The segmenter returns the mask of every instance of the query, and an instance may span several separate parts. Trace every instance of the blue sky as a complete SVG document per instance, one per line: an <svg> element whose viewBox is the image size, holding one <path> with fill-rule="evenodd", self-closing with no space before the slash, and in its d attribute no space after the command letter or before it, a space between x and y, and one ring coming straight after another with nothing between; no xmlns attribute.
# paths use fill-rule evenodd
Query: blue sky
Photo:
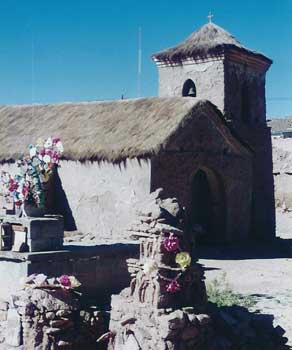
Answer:
<svg viewBox="0 0 292 350"><path fill-rule="evenodd" d="M155 65L150 59L151 54L161 49L175 45L206 22L209 10L215 14L214 22L231 32L240 41L248 47L262 52L273 59L274 63L267 75L267 110L269 116L279 116L292 114L292 0L273 1L253 0L238 1L230 0L181 1L153 0L141 1L115 0L102 2L98 0L0 0L0 104L39 103L69 101L76 101L120 98L122 94L128 98L137 96L137 75L138 27L142 27L143 54L142 71L142 96L157 96L157 73Z"/></svg>

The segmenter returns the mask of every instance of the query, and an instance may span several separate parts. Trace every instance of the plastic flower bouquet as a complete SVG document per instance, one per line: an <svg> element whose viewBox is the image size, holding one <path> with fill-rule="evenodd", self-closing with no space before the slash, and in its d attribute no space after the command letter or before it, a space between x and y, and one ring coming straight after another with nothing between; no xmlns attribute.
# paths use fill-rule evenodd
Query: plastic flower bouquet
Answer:
<svg viewBox="0 0 292 350"><path fill-rule="evenodd" d="M0 178L0 182L6 191L4 194L6 198L10 195L13 199L15 206L19 208L25 203L27 203L43 209L45 205L45 193L44 191L45 185L50 179L54 168L58 165L60 156L63 152L63 146L61 140L58 138L52 138L50 137L45 140L39 139L35 145L29 145L29 155L21 159L17 162L18 174L12 177L9 173L2 171Z"/></svg>

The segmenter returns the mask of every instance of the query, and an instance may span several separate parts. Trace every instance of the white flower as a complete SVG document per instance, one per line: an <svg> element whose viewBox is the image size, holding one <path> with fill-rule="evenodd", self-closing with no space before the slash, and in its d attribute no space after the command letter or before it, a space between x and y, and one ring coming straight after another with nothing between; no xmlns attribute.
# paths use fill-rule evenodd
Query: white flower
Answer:
<svg viewBox="0 0 292 350"><path fill-rule="evenodd" d="M30 157L30 158L34 158L32 157L36 156L37 151L36 147L32 147L29 149Z"/></svg>
<svg viewBox="0 0 292 350"><path fill-rule="evenodd" d="M64 150L63 145L61 141L58 141L56 145L57 150L61 153L63 153Z"/></svg>
<svg viewBox="0 0 292 350"><path fill-rule="evenodd" d="M51 162L51 157L49 155L45 155L43 158L43 161L47 164Z"/></svg>
<svg viewBox="0 0 292 350"><path fill-rule="evenodd" d="M50 136L45 142L44 145L45 148L51 148L53 144L52 139Z"/></svg>
<svg viewBox="0 0 292 350"><path fill-rule="evenodd" d="M38 164L39 165L40 162L39 159L40 158L34 157L32 161L32 164L35 168Z"/></svg>
<svg viewBox="0 0 292 350"><path fill-rule="evenodd" d="M149 276L153 273L157 271L158 269L158 265L156 261L152 259L150 259L146 261L143 267L143 270L146 275Z"/></svg>

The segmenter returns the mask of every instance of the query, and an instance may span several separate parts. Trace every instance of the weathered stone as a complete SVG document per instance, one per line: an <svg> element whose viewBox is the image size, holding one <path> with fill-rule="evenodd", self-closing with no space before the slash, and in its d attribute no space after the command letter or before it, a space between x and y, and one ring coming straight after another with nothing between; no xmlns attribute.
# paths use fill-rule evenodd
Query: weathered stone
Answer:
<svg viewBox="0 0 292 350"><path fill-rule="evenodd" d="M51 320L53 320L56 316L54 312L46 312L45 315L46 319Z"/></svg>
<svg viewBox="0 0 292 350"><path fill-rule="evenodd" d="M172 313L168 315L162 316L160 317L158 321L160 324L164 324L167 325L170 330L174 330L183 328L185 324L185 318L184 314L181 310L177 310Z"/></svg>
<svg viewBox="0 0 292 350"><path fill-rule="evenodd" d="M84 310L81 310L80 312L80 316L85 322L89 322L91 317L91 314L88 312Z"/></svg>
<svg viewBox="0 0 292 350"><path fill-rule="evenodd" d="M8 310L7 317L7 329L5 338L8 345L16 347L16 346L20 346L22 344L21 329L21 321L20 316L17 311L17 310L12 308Z"/></svg>
<svg viewBox="0 0 292 350"><path fill-rule="evenodd" d="M198 314L200 315L196 315L196 317L199 322L202 326L209 324L211 321L211 319L209 315L203 314Z"/></svg>
<svg viewBox="0 0 292 350"><path fill-rule="evenodd" d="M195 314L191 314L191 313L187 315L189 322L194 325L198 325L199 323L198 317L196 316L199 316Z"/></svg>
<svg viewBox="0 0 292 350"><path fill-rule="evenodd" d="M50 327L51 328L47 328L45 331L46 334L56 334L61 332L61 329L60 328L56 328Z"/></svg>
<svg viewBox="0 0 292 350"><path fill-rule="evenodd" d="M59 348L60 346L62 348L63 347L67 347L72 345L72 342L65 341L61 340L59 340L57 344Z"/></svg>
<svg viewBox="0 0 292 350"><path fill-rule="evenodd" d="M47 279L47 275L43 274L39 274L35 276L34 280L33 280L35 284L40 285L44 284L45 283Z"/></svg>
<svg viewBox="0 0 292 350"><path fill-rule="evenodd" d="M58 320L54 320L50 321L50 326L53 328L64 328L64 327L66 328L72 325L72 321L71 321L68 319L62 319Z"/></svg>
<svg viewBox="0 0 292 350"><path fill-rule="evenodd" d="M181 336L183 340L190 340L188 339L196 338L198 336L199 332L198 328L193 326L192 327L188 327L184 329Z"/></svg>
<svg viewBox="0 0 292 350"><path fill-rule="evenodd" d="M59 310L56 312L56 316L61 317L67 317L71 315L72 315L72 311L68 310Z"/></svg>
<svg viewBox="0 0 292 350"><path fill-rule="evenodd" d="M122 319L120 323L121 323L122 326L124 326L128 324L133 324L135 323L137 319L134 317L129 316L131 317L129 317L128 315L126 316Z"/></svg>

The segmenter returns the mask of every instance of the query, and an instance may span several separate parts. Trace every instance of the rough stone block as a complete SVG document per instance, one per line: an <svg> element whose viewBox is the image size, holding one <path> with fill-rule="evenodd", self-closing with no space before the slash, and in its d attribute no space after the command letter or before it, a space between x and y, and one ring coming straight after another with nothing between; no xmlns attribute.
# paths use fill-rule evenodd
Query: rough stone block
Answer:
<svg viewBox="0 0 292 350"><path fill-rule="evenodd" d="M21 319L16 309L10 309L8 310L7 319L7 330L5 338L6 340L7 345L13 346L16 347L21 345L22 344L21 323Z"/></svg>

